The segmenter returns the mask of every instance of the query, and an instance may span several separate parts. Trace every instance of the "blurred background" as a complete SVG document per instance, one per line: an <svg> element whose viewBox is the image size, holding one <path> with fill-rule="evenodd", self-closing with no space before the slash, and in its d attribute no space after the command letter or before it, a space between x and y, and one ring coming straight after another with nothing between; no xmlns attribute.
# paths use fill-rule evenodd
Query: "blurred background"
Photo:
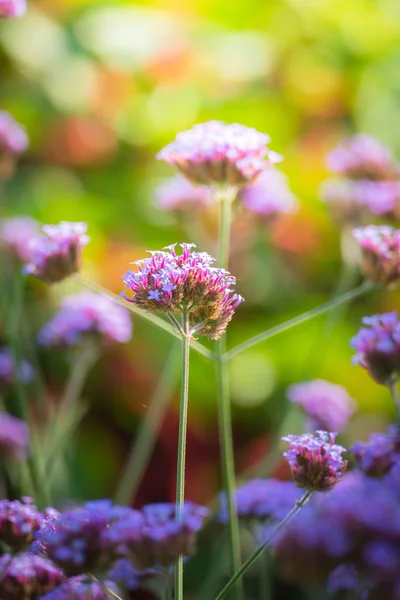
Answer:
<svg viewBox="0 0 400 600"><path fill-rule="evenodd" d="M83 275L119 294L123 288L121 277L133 261L172 242L190 241L212 254L216 253L217 208L162 211L155 204L155 189L174 174L172 168L156 159L155 154L179 132L199 122L215 119L251 126L272 136L271 148L285 156L280 167L300 205L299 211L272 220L254 217L237 204L233 230L230 269L238 278L237 289L245 298L228 330L229 347L324 301L342 289L362 282L341 230L320 198L320 184L328 177L325 156L343 137L358 131L373 134L400 156L400 3L395 0L291 0L230 0L155 1L30 0L26 17L0 23L0 106L26 127L31 147L22 157L15 175L2 186L2 216L29 215L43 223L57 223L61 220L87 221L91 242L84 252ZM294 408L287 411L286 386L319 377L345 386L360 406L341 441L347 445L385 427L394 417L388 390L373 383L361 367L352 367L349 341L359 328L361 315L398 308L399 294L373 293L332 316L323 316L242 353L230 363L236 463L241 478L266 456L273 431L301 432L303 419ZM90 407L77 432L70 460L73 475L60 484L63 497L78 500L112 495L131 443L147 411L173 344L172 337L136 317L132 342L104 352L91 370L83 394ZM213 363L192 351L187 474L187 497L202 504L211 502L220 486L216 393ZM40 349L31 344L40 328L55 312L63 295L80 290L76 283L68 281L50 288L30 279L25 314L24 354L29 358L35 353L43 375L48 403L55 402L65 385L73 355ZM134 503L138 504L174 499L179 390L177 377L157 441ZM288 476L285 465L278 460L271 472L281 477ZM32 386L32 403L37 402L38 390ZM190 577L196 586L196 568Z"/></svg>

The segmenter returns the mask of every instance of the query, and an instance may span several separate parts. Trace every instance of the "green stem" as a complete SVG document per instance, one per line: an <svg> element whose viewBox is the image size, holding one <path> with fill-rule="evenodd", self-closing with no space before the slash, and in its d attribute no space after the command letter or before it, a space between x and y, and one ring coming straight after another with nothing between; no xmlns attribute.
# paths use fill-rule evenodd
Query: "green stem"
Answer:
<svg viewBox="0 0 400 600"><path fill-rule="evenodd" d="M188 407L189 377L189 364L191 339L189 333L189 317L187 312L183 312L183 329L185 334L182 338L183 342L182 365L182 383L180 405L179 430L177 465L176 498L176 515L177 521L181 519L183 511L185 498L185 472L186 450L187 423ZM178 559L175 566L175 600L183 600L183 556L181 555Z"/></svg>
<svg viewBox="0 0 400 600"><path fill-rule="evenodd" d="M400 399L399 394L397 388L397 381L395 380L388 384L389 389L393 399L396 411L398 424L399 423L400 425Z"/></svg>
<svg viewBox="0 0 400 600"><path fill-rule="evenodd" d="M166 411L168 403L176 384L178 365L178 353L180 357L180 346L174 343L173 347L166 363L158 384L150 401L149 409L142 423L135 440L132 444L128 459L126 464L115 495L115 503L124 505L132 502L137 492L150 459L160 427Z"/></svg>
<svg viewBox="0 0 400 600"><path fill-rule="evenodd" d="M242 352L252 347L257 344L262 342L309 320L363 295L375 287L370 281L364 281L360 286L311 310L305 312L281 324L271 328L257 335L238 345L226 353L223 358L224 361L228 361Z"/></svg>
<svg viewBox="0 0 400 600"><path fill-rule="evenodd" d="M268 547L275 538L299 512L311 497L311 492L306 492L302 498L298 501L292 509L280 523L276 527L266 542L257 548L247 560L242 565L218 595L215 600L221 600L226 597L228 593L242 577L247 570Z"/></svg>
<svg viewBox="0 0 400 600"><path fill-rule="evenodd" d="M259 600L271 600L272 596L272 587L271 583L272 575L272 563L270 554L264 553L261 558L262 560L262 564L260 570L260 577Z"/></svg>
<svg viewBox="0 0 400 600"><path fill-rule="evenodd" d="M111 297L114 301L123 306L132 313L149 322L172 335L178 339L181 339L181 334L173 329L165 320L150 312L142 310L126 300L122 297L111 292L105 288L85 278L80 274L75 274L75 279L78 283L87 288L104 296ZM195 341L192 341L191 348L208 359L214 360L215 356L209 349Z"/></svg>

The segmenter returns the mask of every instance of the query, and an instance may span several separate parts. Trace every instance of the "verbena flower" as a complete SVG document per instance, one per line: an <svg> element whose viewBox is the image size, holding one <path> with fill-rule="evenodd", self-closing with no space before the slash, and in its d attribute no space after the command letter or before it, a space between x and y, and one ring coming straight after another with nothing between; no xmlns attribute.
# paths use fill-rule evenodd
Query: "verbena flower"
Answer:
<svg viewBox="0 0 400 600"><path fill-rule="evenodd" d="M315 430L320 429L340 432L345 429L351 416L355 409L355 402L343 387L329 382L325 380L318 379L312 381L296 384L289 387L287 391L287 396L292 403L297 404L302 408L309 419L311 429Z"/></svg>
<svg viewBox="0 0 400 600"><path fill-rule="evenodd" d="M194 185L183 176L178 175L160 184L155 191L155 201L156 205L159 209L167 211L188 210L199 207L203 208L212 203L212 196L209 189L205 186Z"/></svg>
<svg viewBox="0 0 400 600"><path fill-rule="evenodd" d="M0 18L8 19L9 18L22 16L26 10L26 0L0 0Z"/></svg>
<svg viewBox="0 0 400 600"><path fill-rule="evenodd" d="M370 476L380 477L389 473L394 466L400 464L400 433L397 426L391 425L386 433L375 433L370 436L368 442L359 441L353 444L350 450L356 459L357 465L363 472Z"/></svg>
<svg viewBox="0 0 400 600"><path fill-rule="evenodd" d="M28 138L24 130L13 118L10 114L4 111L0 111L0 180L7 179L13 174L19 155L27 149L28 145ZM6 10L11 11L12 7L17 7L18 2L7 1L3 6L0 0L0 18L6 16ZM10 13L8 16L15 16Z"/></svg>
<svg viewBox="0 0 400 600"><path fill-rule="evenodd" d="M13 354L8 347L0 348L0 389L3 387L8 387L14 385L19 380L21 383L26 384L30 382L33 378L33 370L30 364L26 360L21 360L17 368L15 366Z"/></svg>
<svg viewBox="0 0 400 600"><path fill-rule="evenodd" d="M187 311L192 332L217 340L224 332L233 315L236 308L243 300L241 296L232 292L231 288L237 280L226 270L212 267L214 260L208 253L191 251L195 244L181 244L183 252L179 256L175 250L175 243L165 251L151 252L151 258L136 261L137 272L128 271L123 277L127 289L132 292L133 296L123 295L125 299L143 309L151 311L159 311L180 315Z"/></svg>
<svg viewBox="0 0 400 600"><path fill-rule="evenodd" d="M61 281L67 277L79 271L81 266L81 254L83 247L88 243L89 238L86 234L87 226L83 223L74 223L62 222L58 225L47 225L43 226L44 236L37 238L32 241L32 256L31 261L25 266L25 273L30 274L48 283L53 283Z"/></svg>
<svg viewBox="0 0 400 600"><path fill-rule="evenodd" d="M129 312L110 298L91 292L83 292L64 297L61 309L56 314L42 329L39 334L39 342L43 345L51 347L65 347L77 345L90 336L96 341L105 343L128 342L132 334L132 325Z"/></svg>
<svg viewBox="0 0 400 600"><path fill-rule="evenodd" d="M347 466L347 462L342 458L342 454L346 449L334 443L336 434L323 431L317 431L316 434L290 435L281 438L289 443L289 451L284 453L291 469L293 478L297 486L301 488L305 488L308 492L327 492L333 489L339 481L343 474Z"/></svg>
<svg viewBox="0 0 400 600"><path fill-rule="evenodd" d="M400 276L400 231L389 226L380 226L370 225L365 227L354 229L352 233L362 249L363 255L361 268L365 276L375 283L388 285L399 280Z"/></svg>
<svg viewBox="0 0 400 600"><path fill-rule="evenodd" d="M353 364L358 364L365 368L376 382L381 384L388 385L397 380L400 375L400 324L398 318L397 312L390 312L362 318L362 322L365 326L360 329L356 336L353 337L350 344L356 351L356 355L352 359Z"/></svg>
<svg viewBox="0 0 400 600"><path fill-rule="evenodd" d="M108 572L106 578L115 582L123 589L131 592L139 588L141 579L153 576L155 572L154 570L138 571L128 559L122 558L117 560L113 566Z"/></svg>
<svg viewBox="0 0 400 600"><path fill-rule="evenodd" d="M268 150L267 145L270 140L269 136L251 128L236 124L227 124L216 121L196 125L190 130L178 133L175 140L158 153L158 158L176 166L182 174L195 184L211 185L216 184L226 184L234 187L241 186L255 179L267 167L267 162L278 162L281 157L275 153Z"/></svg>
<svg viewBox="0 0 400 600"><path fill-rule="evenodd" d="M27 457L29 453L29 433L28 428L25 422L5 412L0 412L0 457L2 460L15 459L23 459Z"/></svg>
<svg viewBox="0 0 400 600"><path fill-rule="evenodd" d="M17 552L27 548L34 538L34 534L39 530L43 520L43 516L32 503L31 498L24 498L23 502L18 501L0 500L0 542L6 545L10 551Z"/></svg>
<svg viewBox="0 0 400 600"><path fill-rule="evenodd" d="M237 196L241 200L246 208L253 213L267 217L272 217L282 213L292 213L296 211L298 207L298 203L297 199L288 187L287 178L284 174L273 168L267 168L251 183L242 188Z"/></svg>
<svg viewBox="0 0 400 600"><path fill-rule="evenodd" d="M0 245L12 256L22 262L28 262L32 255L31 240L37 237L39 233L39 226L36 220L29 217L16 217L12 218L4 219L0 222Z"/></svg>
<svg viewBox="0 0 400 600"><path fill-rule="evenodd" d="M42 596L40 600L110 600L110 596L107 591L107 588L118 595L121 593L113 581L106 580L103 585L100 581L95 581L84 575L70 578L54 589L43 596Z"/></svg>
<svg viewBox="0 0 400 600"><path fill-rule="evenodd" d="M364 134L357 134L342 143L328 155L327 163L328 167L331 171L345 175L352 178L371 179L392 179L398 172L398 167L390 150L379 141L371 136Z"/></svg>
<svg viewBox="0 0 400 600"><path fill-rule="evenodd" d="M27 552L11 557L7 554L0 557L0 572L3 576L0 580L0 596L2 600L37 600L43 595L61 583L64 578L63 574L52 562L45 558Z"/></svg>

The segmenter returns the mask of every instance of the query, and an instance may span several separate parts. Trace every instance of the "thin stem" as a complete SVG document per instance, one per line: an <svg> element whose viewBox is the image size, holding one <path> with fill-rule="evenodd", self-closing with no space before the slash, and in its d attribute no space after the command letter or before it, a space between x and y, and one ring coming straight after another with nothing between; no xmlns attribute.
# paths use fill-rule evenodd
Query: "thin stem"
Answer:
<svg viewBox="0 0 400 600"><path fill-rule="evenodd" d="M178 373L178 355L180 358L180 345L174 342L173 346L162 373L157 386L149 403L149 409L142 423L136 438L132 444L128 459L125 466L122 477L119 482L115 496L115 503L124 505L132 502L137 492L150 459L160 427L161 423L163 419L171 396L175 387Z"/></svg>
<svg viewBox="0 0 400 600"><path fill-rule="evenodd" d="M220 204L220 214L219 235L218 258L219 266L223 268L227 269L229 264L229 256L230 240L232 216L232 203L236 196L237 192L235 188L228 188L230 187L221 189L218 193L218 196Z"/></svg>
<svg viewBox="0 0 400 600"><path fill-rule="evenodd" d="M75 274L75 279L79 284L100 294L111 298L116 302L121 305L134 314L147 321L177 338L181 339L181 334L177 332L163 319L152 313L140 309L120 296L115 294L93 282L86 279L80 274ZM207 348L198 342L192 341L191 348L207 358L213 360L215 359L214 354Z"/></svg>
<svg viewBox="0 0 400 600"><path fill-rule="evenodd" d="M317 316L363 295L375 287L370 281L364 281L360 286L311 310L305 312L281 324L271 328L257 335L238 345L226 353L223 358L226 362L239 354L255 345L286 331Z"/></svg>
<svg viewBox="0 0 400 600"><path fill-rule="evenodd" d="M99 356L99 351L97 347L89 343L82 348L75 362L61 400L61 409L67 409L77 402L81 396L87 376L91 368L97 360Z"/></svg>
<svg viewBox="0 0 400 600"><path fill-rule="evenodd" d="M397 382L398 381L394 380L388 384L389 389L391 393L394 403L396 411L398 424L399 423L400 425L400 399L397 387Z"/></svg>
<svg viewBox="0 0 400 600"><path fill-rule="evenodd" d="M300 499L286 516L277 526L264 544L258 547L233 576L223 589L218 595L215 600L221 600L226 597L228 593L235 585L237 581L241 579L243 575L247 570L257 559L272 542L276 537L298 513L308 501L311 496L311 492L306 492L302 498Z"/></svg>
<svg viewBox="0 0 400 600"><path fill-rule="evenodd" d="M176 516L177 520L181 519L183 511L185 498L185 472L186 450L187 423L188 405L189 379L189 369L190 347L191 339L189 333L189 317L186 311L183 314L183 327L185 334L182 338L183 342L182 365L182 383L180 405L179 430L177 466L176 497ZM183 556L181 555L178 559L175 566L175 600L183 600Z"/></svg>
<svg viewBox="0 0 400 600"><path fill-rule="evenodd" d="M262 564L259 575L260 579L259 596L259 600L271 600L272 594L271 584L272 572L272 567L271 558L272 558L270 554L264 553L261 558Z"/></svg>
<svg viewBox="0 0 400 600"><path fill-rule="evenodd" d="M122 600L122 598L114 592L111 589L104 585L104 588L106 592L109 597L115 600Z"/></svg>

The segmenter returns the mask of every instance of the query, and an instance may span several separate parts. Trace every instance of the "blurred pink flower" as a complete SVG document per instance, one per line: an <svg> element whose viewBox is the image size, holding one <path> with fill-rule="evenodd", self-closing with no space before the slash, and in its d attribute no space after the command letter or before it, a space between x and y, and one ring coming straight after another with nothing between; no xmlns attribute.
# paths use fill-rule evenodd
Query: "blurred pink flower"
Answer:
<svg viewBox="0 0 400 600"><path fill-rule="evenodd" d="M180 210L188 208L204 207L212 202L212 196L209 189L205 186L194 185L183 176L177 175L161 184L155 191L155 202L157 207L162 210L169 211Z"/></svg>
<svg viewBox="0 0 400 600"><path fill-rule="evenodd" d="M347 140L343 141L339 146L330 152L327 159L327 166L331 171L356 179L371 179L375 180L390 179L399 174L399 169L390 150L378 140L371 136L366 134L357 134Z"/></svg>
<svg viewBox="0 0 400 600"><path fill-rule="evenodd" d="M19 260L23 262L29 261L32 255L31 240L35 238L39 235L39 225L37 221L30 217L21 217L6 218L0 221L0 245L6 249Z"/></svg>
<svg viewBox="0 0 400 600"><path fill-rule="evenodd" d="M26 11L26 0L0 0L0 18L4 18L6 19L14 17L19 17L23 15Z"/></svg>
<svg viewBox="0 0 400 600"><path fill-rule="evenodd" d="M25 422L12 416L5 412L0 412L0 458L13 458L22 459L26 457L29 451L29 437L28 428Z"/></svg>
<svg viewBox="0 0 400 600"><path fill-rule="evenodd" d="M297 200L290 190L287 183L287 178L284 174L273 168L267 168L251 183L242 188L239 193L239 199L242 200L247 209L257 214L270 217L282 213L291 213L295 212L298 206Z"/></svg>

